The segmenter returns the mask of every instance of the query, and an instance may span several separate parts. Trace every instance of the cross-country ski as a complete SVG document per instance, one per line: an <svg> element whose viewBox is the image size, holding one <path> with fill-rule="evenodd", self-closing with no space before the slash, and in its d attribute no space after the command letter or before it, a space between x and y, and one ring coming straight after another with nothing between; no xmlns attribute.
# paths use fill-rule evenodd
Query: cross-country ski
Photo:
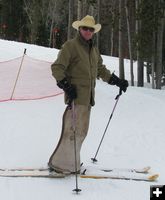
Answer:
<svg viewBox="0 0 165 200"><path fill-rule="evenodd" d="M156 181L158 179L159 175L160 174L142 174L142 175L135 173L128 173L124 174L118 173L110 173L106 172L102 173L98 172L94 172L90 171L91 172L86 171L88 172L85 172L85 174L83 174L79 177L84 178L101 179L109 179L126 180L143 181Z"/></svg>
<svg viewBox="0 0 165 200"><path fill-rule="evenodd" d="M92 166L83 166L80 173L80 177L83 178L105 179L107 178L114 179L133 180L152 181L158 180L157 179L159 174L149 173L149 171L151 167L137 168L111 168L107 168ZM51 170L48 168L13 168L9 169L0 169L0 177L27 177L54 178L64 178L68 176L74 175L69 173L64 174L60 173L56 173L55 171Z"/></svg>
<svg viewBox="0 0 165 200"><path fill-rule="evenodd" d="M63 178L66 176L63 174L57 173L53 171L45 170L35 170L37 169L31 170L20 170L16 169L16 170L11 169L7 169L5 170L0 170L0 178L3 177L33 177L38 178L36 177L41 178Z"/></svg>
<svg viewBox="0 0 165 200"><path fill-rule="evenodd" d="M142 173L150 173L148 172L152 169L150 168L152 167L148 166L140 168L119 168L115 167L115 168L108 167L104 167L98 166L94 164L95 165L89 166L87 166L86 168L99 170L106 172L127 172ZM85 168L85 167L84 165L82 168Z"/></svg>

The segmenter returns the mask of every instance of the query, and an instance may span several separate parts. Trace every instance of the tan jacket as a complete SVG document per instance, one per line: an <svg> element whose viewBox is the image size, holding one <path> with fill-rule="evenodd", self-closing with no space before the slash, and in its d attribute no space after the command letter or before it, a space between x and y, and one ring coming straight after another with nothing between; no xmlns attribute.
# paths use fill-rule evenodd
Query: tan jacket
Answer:
<svg viewBox="0 0 165 200"><path fill-rule="evenodd" d="M66 77L70 82L72 84L76 86L77 92L77 99L75 99L75 103L81 105L92 105L92 107L95 103L94 99L95 95L95 92L96 78L102 78L103 81L108 82L110 78L111 74L109 70L102 64L102 59L97 48L96 48L92 43L90 48L90 46L78 33L77 36L73 39L66 42L63 46L58 55L57 59L51 66L52 71L52 75L54 76L57 81L61 80ZM68 99L65 95L65 103L68 103Z"/></svg>

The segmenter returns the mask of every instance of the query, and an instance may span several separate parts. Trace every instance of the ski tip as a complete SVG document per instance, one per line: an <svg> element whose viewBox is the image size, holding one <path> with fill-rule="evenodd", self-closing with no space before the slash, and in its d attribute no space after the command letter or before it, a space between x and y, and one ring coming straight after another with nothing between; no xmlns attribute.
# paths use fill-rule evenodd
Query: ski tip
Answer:
<svg viewBox="0 0 165 200"><path fill-rule="evenodd" d="M159 174L155 174L148 177L149 182L150 181L155 181L159 176Z"/></svg>
<svg viewBox="0 0 165 200"><path fill-rule="evenodd" d="M148 173L151 168L152 167L149 166L145 167L141 169L134 169L136 173Z"/></svg>

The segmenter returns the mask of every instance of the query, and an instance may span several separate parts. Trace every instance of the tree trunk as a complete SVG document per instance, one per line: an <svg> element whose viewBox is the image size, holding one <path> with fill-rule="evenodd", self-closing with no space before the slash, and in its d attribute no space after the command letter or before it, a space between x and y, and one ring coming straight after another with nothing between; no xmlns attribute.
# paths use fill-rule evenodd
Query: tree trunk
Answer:
<svg viewBox="0 0 165 200"><path fill-rule="evenodd" d="M157 57L156 61L157 59L156 66L157 66L156 69L156 89L161 89L161 85L162 71L163 66L162 65L162 54L163 40L163 36L164 22L164 18L160 18L158 29L157 36L157 54L156 59Z"/></svg>
<svg viewBox="0 0 165 200"><path fill-rule="evenodd" d="M51 15L51 23L49 37L49 47L51 47L51 44L54 48L53 32L54 25L55 19L55 13L54 15L56 8L56 0L54 2L54 3ZM49 10L50 12L51 7ZM48 5L51 6L51 4Z"/></svg>
<svg viewBox="0 0 165 200"><path fill-rule="evenodd" d="M82 0L78 0L77 11L77 20L81 20L82 16L82 11L83 7L82 4Z"/></svg>
<svg viewBox="0 0 165 200"><path fill-rule="evenodd" d="M131 82L131 86L134 86L134 80L133 65L133 59L132 44L132 40L130 28L129 11L128 13L128 0L125 5L126 15L127 23L128 37L129 54L130 60L130 70Z"/></svg>
<svg viewBox="0 0 165 200"><path fill-rule="evenodd" d="M100 23L100 16L101 4L100 0L97 0L97 22ZM98 32L96 36L96 41L97 47L99 50L99 45L100 41L99 43L100 39L100 33Z"/></svg>
<svg viewBox="0 0 165 200"><path fill-rule="evenodd" d="M147 62L146 67L146 75L147 83L150 83L150 74L151 70L149 69L151 69L150 66L151 68L150 63Z"/></svg>
<svg viewBox="0 0 165 200"><path fill-rule="evenodd" d="M94 5L93 4L89 4L88 10L87 13L92 16L95 17L95 12Z"/></svg>
<svg viewBox="0 0 165 200"><path fill-rule="evenodd" d="M73 30L72 26L74 13L74 0L69 0L69 12L68 27L68 32L67 39L71 39L73 36Z"/></svg>
<svg viewBox="0 0 165 200"><path fill-rule="evenodd" d="M143 87L144 83L144 77L143 66L143 62L141 58L141 54L140 50L141 46L141 24L140 20L136 19L136 34L139 39L138 38L137 47L137 86ZM136 0L136 12L139 8L140 0Z"/></svg>
<svg viewBox="0 0 165 200"><path fill-rule="evenodd" d="M124 73L124 65L123 50L123 1L125 0L119 0L119 16L120 14L119 19L119 76L122 80L123 79L125 78Z"/></svg>
<svg viewBox="0 0 165 200"><path fill-rule="evenodd" d="M30 42L34 44L36 43L38 31L39 26L41 21L40 18L42 18L41 13L40 7L41 8L39 4L38 4L34 1L30 2L26 0L24 0L24 8L28 17L30 24L29 22L30 32Z"/></svg>
<svg viewBox="0 0 165 200"><path fill-rule="evenodd" d="M87 14L87 12L89 5L87 2L87 0L84 0L82 1L83 9L82 17L85 17Z"/></svg>
<svg viewBox="0 0 165 200"><path fill-rule="evenodd" d="M156 34L154 31L153 34L152 49L153 49L151 61L151 67L152 73L151 71L152 77L152 89L155 89L155 76L156 62Z"/></svg>
<svg viewBox="0 0 165 200"><path fill-rule="evenodd" d="M112 6L111 13L112 17L111 30L111 46L110 55L113 56L114 52L114 28L115 14L115 10L117 1L115 0L112 1Z"/></svg>

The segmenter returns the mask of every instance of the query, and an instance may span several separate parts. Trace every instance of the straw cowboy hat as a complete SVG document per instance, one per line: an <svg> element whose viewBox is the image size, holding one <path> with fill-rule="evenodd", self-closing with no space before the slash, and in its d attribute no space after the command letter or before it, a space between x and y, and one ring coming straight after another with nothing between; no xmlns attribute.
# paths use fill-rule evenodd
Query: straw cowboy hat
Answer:
<svg viewBox="0 0 165 200"><path fill-rule="evenodd" d="M72 23L72 27L78 30L79 30L79 27L84 27L82 26L94 28L95 31L93 32L95 33L99 31L100 31L101 27L101 24L95 24L95 20L94 20L93 16L90 16L88 15L86 16L82 19L80 21L76 21Z"/></svg>

